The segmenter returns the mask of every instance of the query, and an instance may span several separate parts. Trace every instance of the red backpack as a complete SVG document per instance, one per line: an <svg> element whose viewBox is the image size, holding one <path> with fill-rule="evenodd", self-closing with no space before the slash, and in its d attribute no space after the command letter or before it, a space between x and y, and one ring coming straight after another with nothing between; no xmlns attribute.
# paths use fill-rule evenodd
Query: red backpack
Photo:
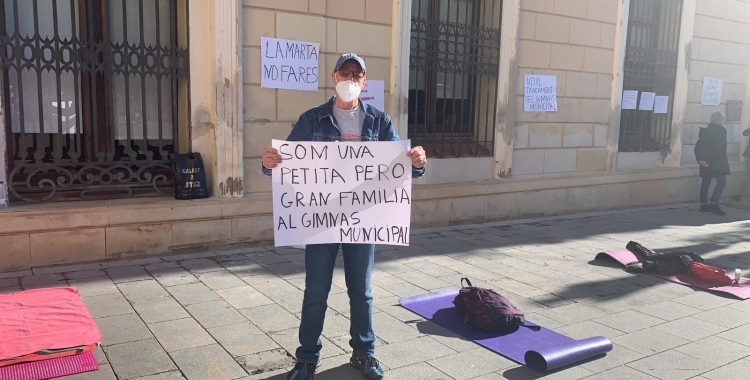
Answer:
<svg viewBox="0 0 750 380"><path fill-rule="evenodd" d="M722 286L730 286L737 285L736 281L731 279L724 270L702 263L694 261L690 263L690 273L695 277L710 283Z"/></svg>
<svg viewBox="0 0 750 380"><path fill-rule="evenodd" d="M540 329L538 326L524 326L525 320L524 313L517 308L506 298L491 289L473 287L470 281L466 278L461 278L462 287L453 302L460 314L464 323L475 329L478 329L495 332L505 332L523 326L536 331ZM468 286L463 286L465 280Z"/></svg>

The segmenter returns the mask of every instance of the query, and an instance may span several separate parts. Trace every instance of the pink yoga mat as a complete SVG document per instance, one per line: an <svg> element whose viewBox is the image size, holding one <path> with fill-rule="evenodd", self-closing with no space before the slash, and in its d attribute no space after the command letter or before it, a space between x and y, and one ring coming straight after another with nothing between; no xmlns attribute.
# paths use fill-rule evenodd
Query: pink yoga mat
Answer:
<svg viewBox="0 0 750 380"><path fill-rule="evenodd" d="M99 370L98 362L92 352L71 356L19 364L4 367L0 367L0 379L5 380L44 380Z"/></svg>
<svg viewBox="0 0 750 380"><path fill-rule="evenodd" d="M675 276L667 276L650 273L647 274L680 284L707 290L731 294L736 297L743 300L750 298L750 279L746 278L741 278L738 286L723 286L717 287L710 283L701 280L690 275L683 274ZM623 265L636 261L640 261L640 257L635 253L628 250L618 250L599 253L595 259L601 259L606 257L610 257ZM733 272L729 276L733 278Z"/></svg>

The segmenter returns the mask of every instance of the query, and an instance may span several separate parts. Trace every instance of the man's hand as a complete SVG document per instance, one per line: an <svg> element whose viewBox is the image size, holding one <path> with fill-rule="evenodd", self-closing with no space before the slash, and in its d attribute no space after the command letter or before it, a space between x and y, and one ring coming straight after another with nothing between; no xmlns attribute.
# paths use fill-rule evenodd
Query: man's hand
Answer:
<svg viewBox="0 0 750 380"><path fill-rule="evenodd" d="M281 156L278 152L278 150L268 145L264 150L262 154L262 166L268 169L272 169L278 166L278 164L282 162Z"/></svg>
<svg viewBox="0 0 750 380"><path fill-rule="evenodd" d="M709 167L709 163L705 161L699 161L699 164L703 167Z"/></svg>
<svg viewBox="0 0 750 380"><path fill-rule="evenodd" d="M412 160L412 167L419 169L423 168L426 164L426 155L424 150L420 145L409 150L407 154Z"/></svg>

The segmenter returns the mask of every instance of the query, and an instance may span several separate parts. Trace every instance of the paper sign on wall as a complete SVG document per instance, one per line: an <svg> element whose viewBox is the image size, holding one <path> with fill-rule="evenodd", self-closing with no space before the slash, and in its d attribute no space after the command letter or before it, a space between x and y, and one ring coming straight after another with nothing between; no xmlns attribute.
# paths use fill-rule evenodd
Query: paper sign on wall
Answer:
<svg viewBox="0 0 750 380"><path fill-rule="evenodd" d="M654 101L654 113L657 114L664 114L668 113L669 96L655 96Z"/></svg>
<svg viewBox="0 0 750 380"><path fill-rule="evenodd" d="M270 88L312 91L318 91L319 73L318 67L319 53L319 43L315 43L265 37L261 37L261 87Z"/></svg>
<svg viewBox="0 0 750 380"><path fill-rule="evenodd" d="M624 110L632 110L636 109L637 105L638 95L638 91L631 90L623 91L621 109Z"/></svg>
<svg viewBox="0 0 750 380"><path fill-rule="evenodd" d="M653 110L654 107L655 93L651 92L642 92L638 109L644 111L649 111Z"/></svg>
<svg viewBox="0 0 750 380"><path fill-rule="evenodd" d="M409 245L412 176L410 159L406 154L410 145L410 140L381 142L292 142L273 140L272 145L282 156L282 163L272 170L273 215L275 246L284 246L333 243L367 243L393 245Z"/></svg>
<svg viewBox="0 0 750 380"><path fill-rule="evenodd" d="M361 100L378 109L378 110L385 111L384 106L385 100L384 85L384 81L380 80L370 80L368 79L365 86L362 90L360 97Z"/></svg>
<svg viewBox="0 0 750 380"><path fill-rule="evenodd" d="M525 74L525 81L524 112L544 112L557 111L558 109L556 94L556 81L557 77L554 75L537 75Z"/></svg>
<svg viewBox="0 0 750 380"><path fill-rule="evenodd" d="M723 82L721 78L704 77L701 100L701 105L715 106L719 106L721 103L721 101Z"/></svg>

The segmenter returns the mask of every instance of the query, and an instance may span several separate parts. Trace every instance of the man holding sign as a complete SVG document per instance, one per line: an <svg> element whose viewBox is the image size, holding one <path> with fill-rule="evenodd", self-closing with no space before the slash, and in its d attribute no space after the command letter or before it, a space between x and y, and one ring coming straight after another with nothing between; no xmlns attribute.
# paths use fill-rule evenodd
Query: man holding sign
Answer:
<svg viewBox="0 0 750 380"><path fill-rule="evenodd" d="M350 342L353 352L350 364L359 370L365 379L383 379L383 370L374 356L375 338L372 325L372 298L370 282L374 264L375 244L366 244L348 243L307 244L305 252L305 288L299 335L300 346L296 352L297 363L287 376L288 380L313 380L322 347L320 337L323 330L328 295L331 287L334 268L339 249L343 251L344 267L351 314ZM336 95L326 103L302 114L289 136L286 142L351 142L396 141L400 140L387 114L361 101L359 95L366 82L366 69L364 60L354 54L344 54L338 60L331 75L336 87ZM266 175L273 175L290 186L295 183L295 174L283 165L277 168L282 161L297 158L301 160L323 159L325 148L297 144L293 149L283 143L287 151L268 146L263 152L262 169ZM412 179L420 177L425 173L426 156L422 147L415 147L402 154L410 158ZM336 175L332 169L322 172L319 179L317 167L314 174L306 168L296 174L297 185L314 176L316 185L326 180L346 182L343 175ZM376 168L370 171L363 166L355 175L364 179L391 179L404 173ZM287 204L281 199L281 205L325 206L329 201L324 193L307 200L298 192ZM341 148L333 155L340 154L343 161L367 156L369 144L360 144L358 150L341 154ZM336 205L353 202L359 188L349 192L340 193L335 201ZM283 218L274 221L276 230L289 227L295 221L290 217L287 223ZM314 220L337 223L343 221L332 213ZM389 193L373 193L369 200L375 205L378 199L389 199ZM355 211L347 220L357 218ZM356 232L348 231L346 236L352 236ZM312 155L306 158L307 151Z"/></svg>

